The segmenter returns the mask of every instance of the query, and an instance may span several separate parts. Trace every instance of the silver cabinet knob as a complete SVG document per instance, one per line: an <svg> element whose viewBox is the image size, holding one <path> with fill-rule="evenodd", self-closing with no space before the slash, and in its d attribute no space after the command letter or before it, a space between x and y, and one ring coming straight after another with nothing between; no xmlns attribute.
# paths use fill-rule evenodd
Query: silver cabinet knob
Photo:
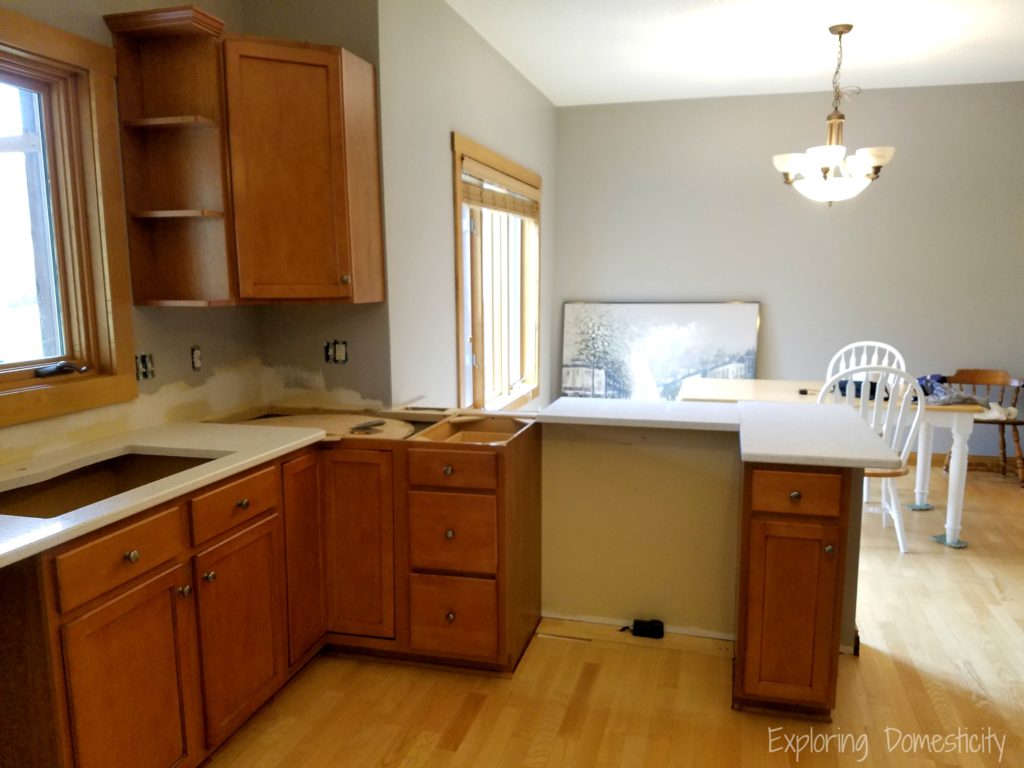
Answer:
<svg viewBox="0 0 1024 768"><path fill-rule="evenodd" d="M135 549L126 552L123 556L124 561L133 564L138 562L141 558L141 554L139 550Z"/></svg>
<svg viewBox="0 0 1024 768"><path fill-rule="evenodd" d="M444 535L447 540L452 540L455 536L455 531L450 528L444 531Z"/></svg>
<svg viewBox="0 0 1024 768"><path fill-rule="evenodd" d="M208 582L212 582L216 580L217 576L216 572L211 570L207 572L203 573L202 578Z"/></svg>
<svg viewBox="0 0 1024 768"><path fill-rule="evenodd" d="M447 477L452 476L454 472L454 468L451 464L446 464L443 468L443 474Z"/></svg>
<svg viewBox="0 0 1024 768"><path fill-rule="evenodd" d="M456 616L454 611L449 611L445 616L446 621L449 623L454 623Z"/></svg>
<svg viewBox="0 0 1024 768"><path fill-rule="evenodd" d="M250 506L250 500L247 498L241 498L236 503L236 507L242 510L247 510Z"/></svg>
<svg viewBox="0 0 1024 768"><path fill-rule="evenodd" d="M191 585L185 585L177 589L178 594L182 597L187 598L191 596L193 590Z"/></svg>
<svg viewBox="0 0 1024 768"><path fill-rule="evenodd" d="M352 280L351 275L346 274L341 276L340 281L341 283L346 285L350 284Z"/></svg>
<svg viewBox="0 0 1024 768"><path fill-rule="evenodd" d="M835 550L834 546L832 545L826 545L823 551L827 554L833 554Z"/></svg>
<svg viewBox="0 0 1024 768"><path fill-rule="evenodd" d="M802 496L801 492L799 490L795 490L790 492L789 496L791 500L796 501L801 500Z"/></svg>

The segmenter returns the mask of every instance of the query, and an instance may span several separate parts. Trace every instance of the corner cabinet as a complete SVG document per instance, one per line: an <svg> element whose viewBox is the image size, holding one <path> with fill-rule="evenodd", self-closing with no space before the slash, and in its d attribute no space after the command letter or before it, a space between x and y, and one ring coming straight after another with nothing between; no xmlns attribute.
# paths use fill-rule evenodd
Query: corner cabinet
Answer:
<svg viewBox="0 0 1024 768"><path fill-rule="evenodd" d="M298 300L332 300L355 303L384 301L380 165L375 71L372 65L339 48L223 35L223 22L190 6L106 16L117 49L125 183L129 212L134 303L148 305L209 305Z"/></svg>
<svg viewBox="0 0 1024 768"><path fill-rule="evenodd" d="M754 706L827 716L835 704L851 474L849 469L746 464L744 471L738 626L734 678L734 707Z"/></svg>
<svg viewBox="0 0 1024 768"><path fill-rule="evenodd" d="M395 600L393 472L393 451L338 448L325 451L326 513L324 532L327 545L327 582L328 630L335 634L387 639L395 638Z"/></svg>

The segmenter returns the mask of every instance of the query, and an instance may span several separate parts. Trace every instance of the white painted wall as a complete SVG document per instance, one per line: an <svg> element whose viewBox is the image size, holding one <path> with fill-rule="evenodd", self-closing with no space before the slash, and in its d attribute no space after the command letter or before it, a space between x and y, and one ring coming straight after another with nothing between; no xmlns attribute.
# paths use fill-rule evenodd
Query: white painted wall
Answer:
<svg viewBox="0 0 1024 768"><path fill-rule="evenodd" d="M539 173L543 179L541 236L542 282L542 357L550 360L557 350L554 275L555 169L556 113L554 107L442 0L381 0L379 4L382 137L388 263L392 398L398 404L414 401L422 405L454 405L456 400L454 235L450 133L455 130Z"/></svg>
<svg viewBox="0 0 1024 768"><path fill-rule="evenodd" d="M823 142L827 94L714 99L559 109L558 115L556 300L711 301L738 299L762 302L758 376L766 378L818 378L837 347L859 338L881 338L898 346L913 373L949 372L958 367L997 367L1024 374L1020 310L1024 269L1024 83L869 91L846 104L846 141L851 147L894 144L897 155L880 179L856 199L829 207L809 202L783 185L770 156ZM549 371L555 385L557 364Z"/></svg>

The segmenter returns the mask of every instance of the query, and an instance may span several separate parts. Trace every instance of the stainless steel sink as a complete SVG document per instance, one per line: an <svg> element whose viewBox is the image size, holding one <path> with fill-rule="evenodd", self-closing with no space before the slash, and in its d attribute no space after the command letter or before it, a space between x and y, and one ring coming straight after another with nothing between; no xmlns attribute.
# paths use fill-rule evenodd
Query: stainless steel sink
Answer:
<svg viewBox="0 0 1024 768"><path fill-rule="evenodd" d="M173 456L130 452L115 457L104 459L41 481L0 492L0 515L49 519L194 467L212 460L217 457Z"/></svg>

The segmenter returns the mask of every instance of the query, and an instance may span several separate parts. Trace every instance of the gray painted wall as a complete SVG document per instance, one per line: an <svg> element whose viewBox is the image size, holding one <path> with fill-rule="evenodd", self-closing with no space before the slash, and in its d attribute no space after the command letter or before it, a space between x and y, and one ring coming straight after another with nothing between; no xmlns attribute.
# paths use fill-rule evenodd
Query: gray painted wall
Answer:
<svg viewBox="0 0 1024 768"><path fill-rule="evenodd" d="M857 338L881 338L899 347L913 373L949 372L958 367L998 367L1024 374L1024 350L1018 318L1024 267L1024 83L869 91L846 104L846 141L852 147L891 143L898 151L880 179L854 200L828 207L805 200L782 184L770 156L822 143L829 98L824 94L716 99L559 109L558 127L558 200L556 284L559 299L679 301L755 300L762 302L758 375L765 378L818 378L835 349Z"/></svg>
<svg viewBox="0 0 1024 768"><path fill-rule="evenodd" d="M416 402L421 405L454 405L456 401L454 229L450 133L455 130L542 175L541 272L541 359L549 359L554 352L554 270L556 109L442 0L380 0L381 71L384 181L387 227L392 396L396 403Z"/></svg>

